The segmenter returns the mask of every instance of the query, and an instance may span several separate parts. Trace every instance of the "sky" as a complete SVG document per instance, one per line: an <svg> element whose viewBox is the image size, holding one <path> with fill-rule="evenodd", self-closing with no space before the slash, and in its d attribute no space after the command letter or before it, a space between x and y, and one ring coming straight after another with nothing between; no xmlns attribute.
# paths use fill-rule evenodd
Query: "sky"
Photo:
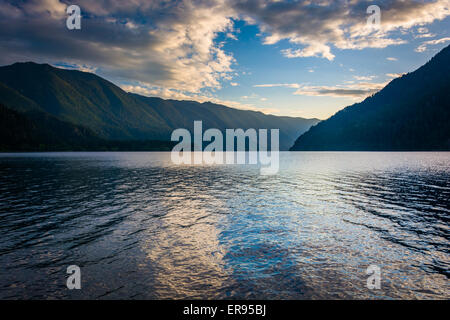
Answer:
<svg viewBox="0 0 450 320"><path fill-rule="evenodd" d="M380 90L393 79L418 68L450 43L450 0L298 0L126 0L28 0L0 0L0 65L31 61L94 73L107 79L129 92L178 100L210 101L236 108L254 110L277 115L325 119L347 106L361 101ZM69 30L66 25L69 5L78 5L81 10L81 30ZM374 24L374 11L367 11L373 4L380 8L380 24Z"/></svg>

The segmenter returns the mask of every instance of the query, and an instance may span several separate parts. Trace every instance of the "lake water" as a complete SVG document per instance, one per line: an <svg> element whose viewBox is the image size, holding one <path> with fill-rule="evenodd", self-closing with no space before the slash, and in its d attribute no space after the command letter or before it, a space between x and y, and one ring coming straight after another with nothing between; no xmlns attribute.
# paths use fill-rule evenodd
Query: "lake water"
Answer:
<svg viewBox="0 0 450 320"><path fill-rule="evenodd" d="M281 153L279 175L263 177L256 166L176 166L170 163L170 153L47 153L43 154L0 154L0 299L236 299L399 299L450 299L450 294L450 153ZM67 290L66 285L68 265L78 265L81 269L82 290ZM381 268L381 290L368 290L366 270L370 264Z"/></svg>

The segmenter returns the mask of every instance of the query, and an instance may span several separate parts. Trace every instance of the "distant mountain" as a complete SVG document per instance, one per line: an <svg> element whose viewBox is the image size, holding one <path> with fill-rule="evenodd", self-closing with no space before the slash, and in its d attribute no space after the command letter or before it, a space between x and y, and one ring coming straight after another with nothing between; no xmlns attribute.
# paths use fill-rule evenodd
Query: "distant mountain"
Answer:
<svg viewBox="0 0 450 320"><path fill-rule="evenodd" d="M0 68L0 103L18 112L41 112L52 116L58 120L88 129L100 138L107 140L170 140L171 132L178 128L192 129L194 120L202 120L204 129L213 128L223 129L230 128L280 129L280 148L287 151L297 137L319 121L315 119L307 119L266 115L260 112L235 109L211 103L199 103L191 101L178 101L144 97L126 92L110 82L94 74L56 68L46 64L30 63L18 63Z"/></svg>
<svg viewBox="0 0 450 320"><path fill-rule="evenodd" d="M426 64L417 70L394 80L378 93L362 102L348 107L315 126L298 138L291 150L296 151L419 151L450 150L450 45L439 53Z"/></svg>
<svg viewBox="0 0 450 320"><path fill-rule="evenodd" d="M175 144L167 141L107 141L98 137L90 130L83 127L59 120L49 114L38 111L32 111L25 113L18 112L10 109L0 104L0 152L35 151L136 151L143 150L147 151L160 150L171 150Z"/></svg>

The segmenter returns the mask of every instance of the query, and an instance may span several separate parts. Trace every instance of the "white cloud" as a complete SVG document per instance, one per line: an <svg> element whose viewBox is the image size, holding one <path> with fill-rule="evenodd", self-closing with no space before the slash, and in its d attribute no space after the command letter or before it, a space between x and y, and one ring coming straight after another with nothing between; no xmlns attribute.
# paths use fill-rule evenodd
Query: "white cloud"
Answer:
<svg viewBox="0 0 450 320"><path fill-rule="evenodd" d="M388 73L385 75L391 78L396 78L400 77L404 75L404 73Z"/></svg>
<svg viewBox="0 0 450 320"><path fill-rule="evenodd" d="M450 37L445 37L447 38L443 38L434 40L427 41L423 43L418 47L414 50L417 52L423 52L427 50L428 46L435 45L448 42L450 41Z"/></svg>
<svg viewBox="0 0 450 320"><path fill-rule="evenodd" d="M281 87L294 88L298 88L301 86L298 84L294 84L296 83L291 84L285 83L287 84L263 84L255 85L252 87L260 88L264 88Z"/></svg>
<svg viewBox="0 0 450 320"><path fill-rule="evenodd" d="M233 86L235 58L218 39L219 34L229 39L235 39L234 20L244 20L259 27L265 44L272 45L284 39L290 42L290 47L281 51L288 58L317 57L333 60L337 50L360 50L366 48L381 48L406 42L398 37L394 31L405 32L417 28L418 37L426 37L430 35L427 25L450 16L450 0L418 1L391 0L379 1L382 12L382 24L379 30L366 29L368 1L362 0L340 1L324 0L310 1L240 0L194 0L160 1L138 0L123 1L111 0L78 0L77 4L82 8L82 15L89 18L82 19L82 30L70 33L64 27L66 3L61 0L36 0L24 1L0 0L0 36L2 43L1 64L30 60L53 63L61 62L79 66L95 66L104 75L117 81L134 81L146 83L153 87L164 88L176 92L184 92L201 96L208 90L220 89L224 80ZM444 38L423 43L416 51L422 52L429 46L449 40Z"/></svg>
<svg viewBox="0 0 450 320"><path fill-rule="evenodd" d="M265 84L255 85L254 87L262 88L266 88L283 87L297 89L293 94L295 95L312 96L326 96L338 98L346 98L359 99L364 98L373 94L377 92L386 86L388 82L378 83L373 83L365 82L355 83L348 81L344 85L328 86L314 86L294 83L286 84Z"/></svg>
<svg viewBox="0 0 450 320"><path fill-rule="evenodd" d="M97 67L92 66L83 64L78 64L74 63L76 64L56 64L53 66L60 68L70 70L75 70L83 72L91 73L95 73L97 71Z"/></svg>
<svg viewBox="0 0 450 320"><path fill-rule="evenodd" d="M231 53L225 51L222 46L216 39L219 33L230 33L234 30L232 18L236 13L225 0L199 1L188 0L176 1L153 1L135 0L126 2L109 0L97 1L80 0L76 2L82 9L82 15L90 18L82 19L82 29L73 34L66 31L64 22L67 16L65 12L67 5L57 0L34 0L22 3L13 1L0 0L0 39L16 39L2 42L2 56L0 62L5 64L14 62L6 59L28 60L95 65L104 74L116 79L120 79L149 82L153 85L197 93L204 88L221 89L221 82L232 78L234 59ZM149 22L142 23L142 16Z"/></svg>
<svg viewBox="0 0 450 320"><path fill-rule="evenodd" d="M417 39L426 38L432 38L437 36L437 34L431 33L420 33L413 36Z"/></svg>
<svg viewBox="0 0 450 320"><path fill-rule="evenodd" d="M183 100L201 102L199 103L210 102L226 106L237 109L246 110L257 111L269 114L279 113L281 111L279 109L271 108L263 108L255 106L252 104L246 104L228 100L223 100L216 97L210 95L194 94L183 92L178 90L172 89L153 87L148 86L148 84L141 83L137 85L122 85L121 88L125 91L134 93L145 96L150 96L159 97L164 99Z"/></svg>
<svg viewBox="0 0 450 320"><path fill-rule="evenodd" d="M294 92L295 95L312 96L326 96L338 98L351 98L357 100L367 97L377 92L386 86L387 82L381 83L372 83L362 82L362 83L331 86L316 86L302 85L299 89Z"/></svg>
<svg viewBox="0 0 450 320"><path fill-rule="evenodd" d="M318 43L312 43L314 44L310 44L307 48L303 49L291 50L293 49L286 49L281 51L284 56L288 58L311 57L320 57L325 58L329 60L334 60L335 56L331 52L331 48L328 46L324 44Z"/></svg>
<svg viewBox="0 0 450 320"><path fill-rule="evenodd" d="M227 38L234 40L238 40L238 39L235 34L234 34L230 32L226 34Z"/></svg>
<svg viewBox="0 0 450 320"><path fill-rule="evenodd" d="M294 47L282 50L282 54L288 58L317 57L333 60L335 55L332 51L332 46L342 49L360 50L366 48L384 48L388 46L407 43L405 39L394 36L396 30L403 33L417 26L423 27L437 20L442 20L450 15L450 0L418 1L391 0L379 1L379 5L382 9L382 21L379 29L368 28L366 10L369 4L367 1L360 0L344 1L320 0L316 1L291 1L252 0L254 1L240 1L236 7L246 15L249 23L258 24L264 36L264 44L272 45L286 38Z"/></svg>
<svg viewBox="0 0 450 320"><path fill-rule="evenodd" d="M373 75L371 76L354 76L355 79L359 81L370 81L374 79L375 78L377 77Z"/></svg>

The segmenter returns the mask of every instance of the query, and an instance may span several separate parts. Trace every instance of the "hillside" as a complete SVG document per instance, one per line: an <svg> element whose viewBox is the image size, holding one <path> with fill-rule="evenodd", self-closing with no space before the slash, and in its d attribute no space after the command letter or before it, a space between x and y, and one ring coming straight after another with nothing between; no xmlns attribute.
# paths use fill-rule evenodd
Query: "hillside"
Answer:
<svg viewBox="0 0 450 320"><path fill-rule="evenodd" d="M147 151L158 150L172 150L173 143L161 141L107 141L98 137L91 130L67 122L61 121L50 115L39 111L31 111L27 113L23 113L12 110L0 104L0 152L49 151L134 151L143 150Z"/></svg>
<svg viewBox="0 0 450 320"><path fill-rule="evenodd" d="M362 102L348 107L315 126L298 138L291 150L296 151L421 151L450 150L450 45L435 56L426 64L417 70L392 81L378 93Z"/></svg>
<svg viewBox="0 0 450 320"><path fill-rule="evenodd" d="M0 68L0 103L20 112L37 111L47 113L62 121L85 127L102 139L113 140L169 140L173 130L179 128L192 128L194 120L203 120L205 130L212 127L221 129L230 128L256 128L280 128L280 148L287 151L298 136L320 120L285 117L278 117L252 111L235 109L211 103L199 103L191 101L178 101L144 97L126 92L107 80L93 74L78 71L55 68L47 64L18 63Z"/></svg>

